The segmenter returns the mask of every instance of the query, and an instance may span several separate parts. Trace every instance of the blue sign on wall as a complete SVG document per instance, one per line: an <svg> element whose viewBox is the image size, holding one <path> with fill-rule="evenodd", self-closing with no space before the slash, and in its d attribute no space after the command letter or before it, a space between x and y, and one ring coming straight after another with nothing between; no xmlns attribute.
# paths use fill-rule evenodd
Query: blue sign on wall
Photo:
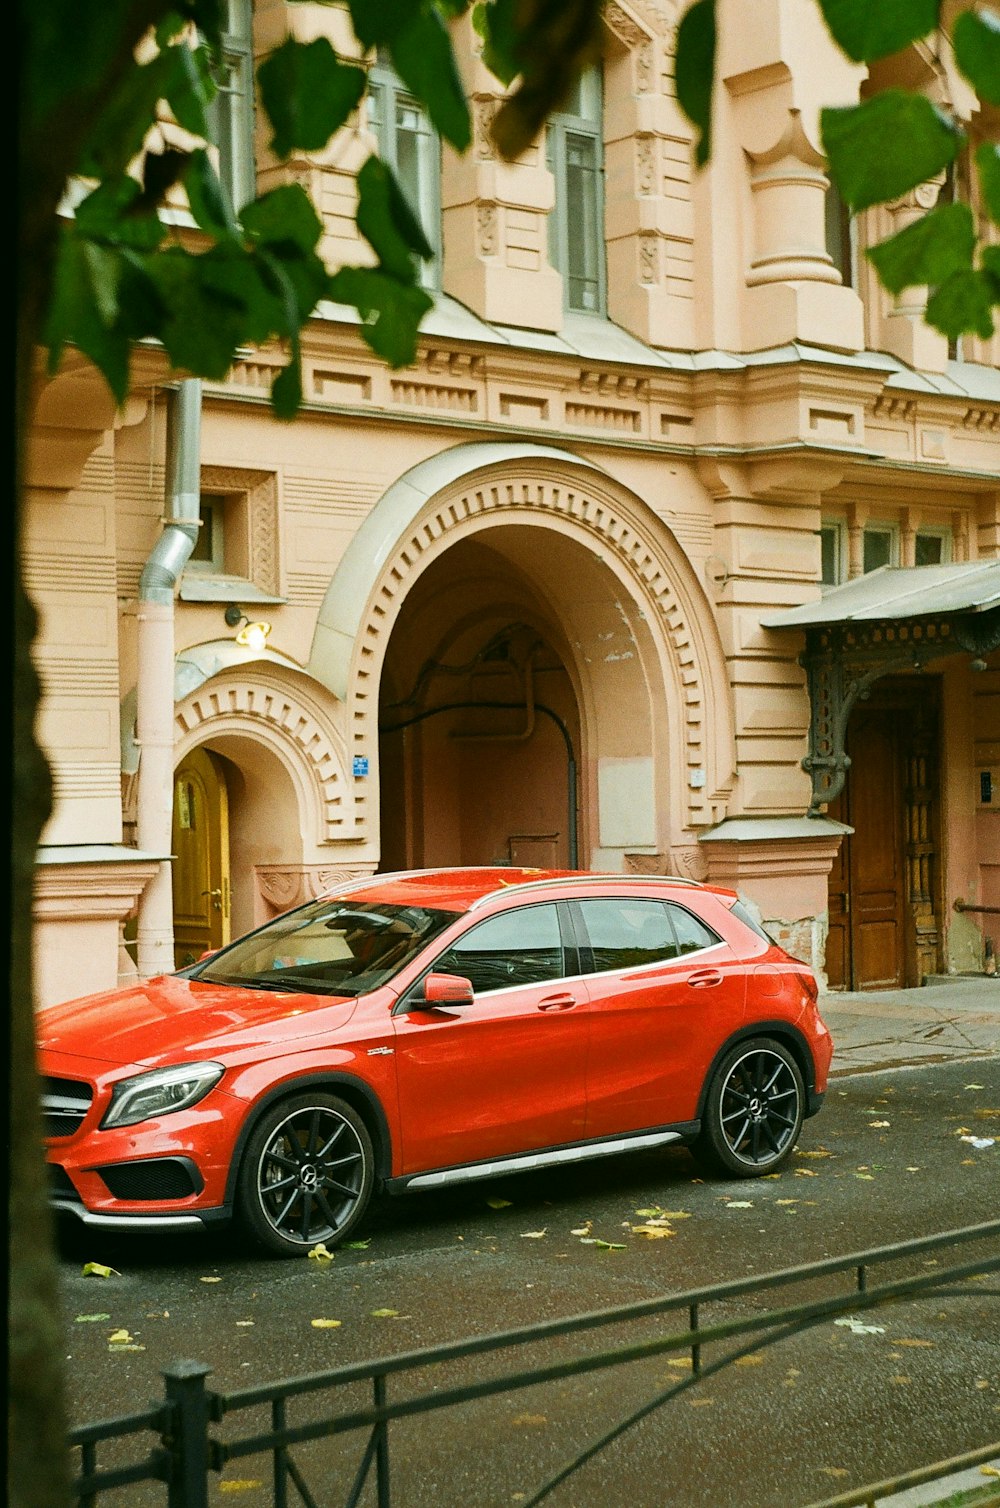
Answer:
<svg viewBox="0 0 1000 1508"><path fill-rule="evenodd" d="M369 761L367 756L353 756L353 773L354 777L366 777L369 772Z"/></svg>

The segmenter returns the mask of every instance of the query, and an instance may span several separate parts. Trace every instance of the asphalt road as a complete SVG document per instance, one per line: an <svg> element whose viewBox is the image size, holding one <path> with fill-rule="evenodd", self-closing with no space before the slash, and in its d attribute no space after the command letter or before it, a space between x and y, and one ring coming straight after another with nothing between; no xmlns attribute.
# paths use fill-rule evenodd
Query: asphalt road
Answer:
<svg viewBox="0 0 1000 1508"><path fill-rule="evenodd" d="M143 1407L161 1396L160 1369L181 1357L210 1364L210 1385L225 1391L475 1335L761 1273L1000 1217L1000 1060L993 1058L835 1080L821 1115L807 1124L793 1163L777 1177L746 1182L706 1180L685 1151L663 1151L381 1203L360 1234L364 1247L339 1252L332 1263L262 1259L228 1236L114 1240L71 1228L61 1233L67 1365L73 1422L81 1423ZM1000 1439L1000 1278L966 1283L958 1294L893 1304L858 1318L874 1330L825 1321L705 1380L635 1427L551 1495L552 1508L711 1508L798 1508L858 1484ZM394 1506L500 1508L527 1501L550 1473L632 1409L686 1373L684 1357L659 1358L551 1383L393 1425ZM323 1508L342 1502L359 1457L354 1441L303 1447L297 1455ZM502 1360L504 1371L665 1333L663 1320L550 1343ZM214 1487L214 1501L257 1507L271 1502L269 1462L261 1456L231 1463ZM424 1374L427 1387L493 1374L498 1362L469 1359L445 1377ZM107 1500L131 1508L164 1501L151 1490L134 1486ZM703 1323L750 1312L761 1300L746 1298L707 1310ZM667 1237L636 1233L650 1209L669 1212ZM117 1269L109 1278L83 1275L88 1261ZM787 1302L833 1291L828 1286L794 1290Z"/></svg>

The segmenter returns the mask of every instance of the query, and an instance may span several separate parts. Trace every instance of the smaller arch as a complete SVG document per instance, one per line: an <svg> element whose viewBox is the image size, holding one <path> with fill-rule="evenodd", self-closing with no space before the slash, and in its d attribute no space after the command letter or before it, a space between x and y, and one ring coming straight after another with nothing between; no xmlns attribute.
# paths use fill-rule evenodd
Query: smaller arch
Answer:
<svg viewBox="0 0 1000 1508"><path fill-rule="evenodd" d="M347 780L344 749L333 722L338 709L335 700L302 671L292 672L258 662L252 671L227 671L209 677L175 707L175 758L180 761L191 748L204 743L248 739L262 744L276 757L288 775L297 794L302 841L313 849L354 835L355 819L353 795Z"/></svg>

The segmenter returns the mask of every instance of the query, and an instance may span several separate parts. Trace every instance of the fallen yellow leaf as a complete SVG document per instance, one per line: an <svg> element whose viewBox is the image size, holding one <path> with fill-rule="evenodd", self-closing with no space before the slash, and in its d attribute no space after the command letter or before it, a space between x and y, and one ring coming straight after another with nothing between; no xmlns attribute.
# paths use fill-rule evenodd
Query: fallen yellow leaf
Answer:
<svg viewBox="0 0 1000 1508"><path fill-rule="evenodd" d="M691 1406L698 1407L712 1406L715 1400L711 1398L697 1398L688 1400Z"/></svg>
<svg viewBox="0 0 1000 1508"><path fill-rule="evenodd" d="M109 1266L95 1262L87 1262L82 1269L82 1275L92 1275L106 1278L112 1275L122 1275L116 1270Z"/></svg>
<svg viewBox="0 0 1000 1508"><path fill-rule="evenodd" d="M815 1170L803 1168L796 1168L794 1171L794 1176L801 1177L815 1177L819 1176L815 1171Z"/></svg>
<svg viewBox="0 0 1000 1508"><path fill-rule="evenodd" d="M736 1359L735 1366L742 1366L746 1367L763 1365L764 1358L759 1355L748 1355Z"/></svg>
<svg viewBox="0 0 1000 1508"><path fill-rule="evenodd" d="M342 1324L341 1320L330 1318L315 1318L311 1320L311 1326L315 1328L326 1329L339 1328Z"/></svg>
<svg viewBox="0 0 1000 1508"><path fill-rule="evenodd" d="M491 1197L486 1200L487 1205L491 1208L497 1210L507 1207L511 1207L512 1202L501 1198Z"/></svg>
<svg viewBox="0 0 1000 1508"><path fill-rule="evenodd" d="M671 1367L679 1369L692 1370L693 1364L690 1357L679 1357L670 1359L667 1364Z"/></svg>
<svg viewBox="0 0 1000 1508"><path fill-rule="evenodd" d="M110 1343L126 1343L131 1342L132 1337L127 1328L122 1328L113 1332L108 1338Z"/></svg>
<svg viewBox="0 0 1000 1508"><path fill-rule="evenodd" d="M391 1308L381 1308L370 1311L371 1317L387 1318L392 1317L398 1317L399 1312Z"/></svg>
<svg viewBox="0 0 1000 1508"><path fill-rule="evenodd" d="M848 1469L836 1467L820 1467L819 1469L822 1473L834 1478L842 1478L849 1475Z"/></svg>
<svg viewBox="0 0 1000 1508"><path fill-rule="evenodd" d="M525 1413L515 1416L511 1421L512 1425L520 1427L544 1427L547 1423L547 1417L540 1414Z"/></svg>
<svg viewBox="0 0 1000 1508"><path fill-rule="evenodd" d="M221 1276L201 1276L200 1281L204 1283L218 1283L222 1281Z"/></svg>
<svg viewBox="0 0 1000 1508"><path fill-rule="evenodd" d="M1000 1469L997 1468L990 1465L984 1465L979 1468L982 1475L990 1477L1000 1477Z"/></svg>
<svg viewBox="0 0 1000 1508"><path fill-rule="evenodd" d="M824 1148L805 1150L796 1149L798 1156L817 1159L829 1158L835 1156L832 1152Z"/></svg>
<svg viewBox="0 0 1000 1508"><path fill-rule="evenodd" d="M540 1230L521 1233L521 1239L542 1239L546 1234L548 1229L544 1228Z"/></svg>
<svg viewBox="0 0 1000 1508"><path fill-rule="evenodd" d="M308 1258L313 1260L322 1265L330 1263L334 1261L334 1254L329 1251L323 1243L319 1243L308 1251Z"/></svg>
<svg viewBox="0 0 1000 1508"><path fill-rule="evenodd" d="M904 1338L896 1341L895 1344L900 1347L919 1348L934 1348L935 1343L925 1339L918 1339Z"/></svg>
<svg viewBox="0 0 1000 1508"><path fill-rule="evenodd" d="M253 1490L264 1486L261 1479L232 1479L220 1481L218 1485L219 1491L225 1493L235 1493Z"/></svg>
<svg viewBox="0 0 1000 1508"><path fill-rule="evenodd" d="M650 1239L657 1239L675 1236L676 1232L664 1225L651 1223L632 1226L631 1229L634 1234Z"/></svg>
<svg viewBox="0 0 1000 1508"><path fill-rule="evenodd" d="M74 1323L102 1322L111 1318L110 1314L106 1313L96 1313L92 1314L78 1314L75 1319Z"/></svg>

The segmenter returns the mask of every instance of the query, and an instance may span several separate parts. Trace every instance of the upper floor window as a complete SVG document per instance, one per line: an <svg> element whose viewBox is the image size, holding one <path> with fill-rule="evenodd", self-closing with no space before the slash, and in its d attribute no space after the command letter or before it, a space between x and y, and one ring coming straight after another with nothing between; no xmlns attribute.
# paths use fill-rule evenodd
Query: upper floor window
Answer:
<svg viewBox="0 0 1000 1508"><path fill-rule="evenodd" d="M843 286L853 288L855 275L854 222L849 209L836 185L830 184L825 196L825 234L826 250L840 275Z"/></svg>
<svg viewBox="0 0 1000 1508"><path fill-rule="evenodd" d="M863 570L865 574L883 567L898 564L899 557L898 542L898 531L894 526L873 524L864 528L863 536Z"/></svg>
<svg viewBox="0 0 1000 1508"><path fill-rule="evenodd" d="M951 558L951 532L946 529L921 529L916 532L914 550L914 563L918 566L946 564Z"/></svg>
<svg viewBox="0 0 1000 1508"><path fill-rule="evenodd" d="M566 305L570 310L603 313L605 309L605 272L602 120L603 106L601 73L594 67L582 74L564 108L550 118L547 134L547 159L555 181L555 207L549 221L549 259L563 277Z"/></svg>
<svg viewBox="0 0 1000 1508"><path fill-rule="evenodd" d="M421 263L419 279L425 288L440 287L441 235L440 171L440 141L424 110L416 99L408 93L391 66L380 57L371 69L368 96L369 122L378 142L379 156L392 170L434 253L433 260Z"/></svg>
<svg viewBox="0 0 1000 1508"><path fill-rule="evenodd" d="M821 555L821 582L823 586L836 586L846 579L845 529L843 523L835 520L822 522L820 533Z"/></svg>
<svg viewBox="0 0 1000 1508"><path fill-rule="evenodd" d="M253 61L252 38L252 0L224 0L223 15L222 55L216 74L217 94L209 109L210 136L219 153L219 172L223 187L228 193L234 209L238 211L255 196Z"/></svg>

